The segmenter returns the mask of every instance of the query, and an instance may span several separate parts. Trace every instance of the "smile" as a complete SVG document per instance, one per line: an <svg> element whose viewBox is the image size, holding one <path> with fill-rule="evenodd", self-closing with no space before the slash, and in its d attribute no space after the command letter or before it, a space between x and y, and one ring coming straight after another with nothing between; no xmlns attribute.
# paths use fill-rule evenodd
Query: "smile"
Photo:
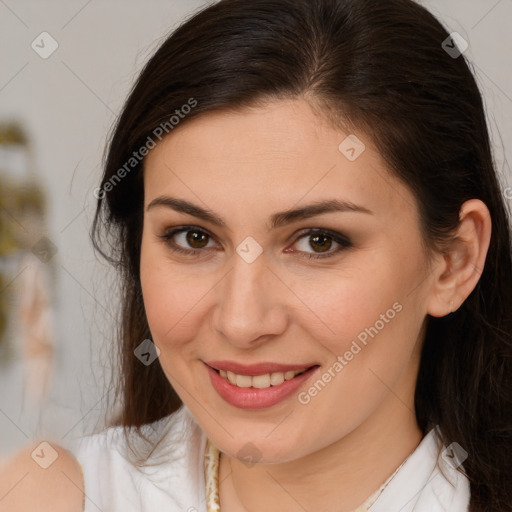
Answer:
<svg viewBox="0 0 512 512"><path fill-rule="evenodd" d="M307 368L304 369L296 371L278 372L268 373L261 375L253 376L236 374L230 371L219 370L220 375L234 385L238 387L245 388L254 387L252 388L263 389L273 386L277 386L305 372Z"/></svg>
<svg viewBox="0 0 512 512"><path fill-rule="evenodd" d="M284 401L298 391L300 387L316 373L320 367L317 363L311 366L295 365L281 365L273 363L263 363L256 365L248 366L230 362L209 362L204 364L209 376L213 388L224 401L235 407L242 409L260 409L270 407Z"/></svg>

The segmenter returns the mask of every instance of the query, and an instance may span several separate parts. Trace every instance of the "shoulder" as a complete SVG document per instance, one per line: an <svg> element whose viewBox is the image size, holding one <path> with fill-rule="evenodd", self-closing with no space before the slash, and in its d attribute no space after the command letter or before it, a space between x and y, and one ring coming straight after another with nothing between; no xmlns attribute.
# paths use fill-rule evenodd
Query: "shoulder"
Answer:
<svg viewBox="0 0 512 512"><path fill-rule="evenodd" d="M9 458L0 468L0 488L1 508L2 512L31 512L35 510L53 512L79 512L83 511L84 493L83 480L80 467L72 453L57 444L44 441L29 446Z"/></svg>

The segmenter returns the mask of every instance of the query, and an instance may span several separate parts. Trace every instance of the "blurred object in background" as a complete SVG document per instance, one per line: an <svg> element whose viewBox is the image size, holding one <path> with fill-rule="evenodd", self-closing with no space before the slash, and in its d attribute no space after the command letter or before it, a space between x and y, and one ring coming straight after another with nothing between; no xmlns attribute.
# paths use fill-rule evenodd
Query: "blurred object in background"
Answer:
<svg viewBox="0 0 512 512"><path fill-rule="evenodd" d="M54 271L51 261L56 252L53 244L44 234L46 230L46 206L45 195L33 168L28 140L21 126L15 123L0 123L0 363L4 372L10 366L18 366L23 373L23 405L41 410L48 395L52 374L55 340L53 320L54 314L52 295Z"/></svg>

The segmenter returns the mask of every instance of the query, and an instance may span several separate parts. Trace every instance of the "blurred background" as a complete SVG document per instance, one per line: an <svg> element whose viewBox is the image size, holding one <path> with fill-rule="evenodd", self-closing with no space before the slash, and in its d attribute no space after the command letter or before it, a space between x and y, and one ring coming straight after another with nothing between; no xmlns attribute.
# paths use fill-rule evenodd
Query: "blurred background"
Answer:
<svg viewBox="0 0 512 512"><path fill-rule="evenodd" d="M88 236L95 207L94 189L98 187L105 141L138 72L165 36L192 13L211 2L196 0L0 0L0 441L0 460L34 439L50 439L66 446L75 438L101 427L108 399L117 308L114 272L95 256ZM471 61L486 102L496 161L506 199L512 204L512 176L509 164L512 146L512 34L509 27L512 16L511 0L427 0L420 2L441 19L450 32L457 31L470 45L464 53Z"/></svg>

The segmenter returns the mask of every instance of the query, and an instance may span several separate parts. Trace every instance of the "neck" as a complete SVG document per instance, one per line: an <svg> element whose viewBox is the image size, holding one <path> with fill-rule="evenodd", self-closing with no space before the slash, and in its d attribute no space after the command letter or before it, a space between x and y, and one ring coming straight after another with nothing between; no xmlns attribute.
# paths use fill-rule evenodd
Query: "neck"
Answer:
<svg viewBox="0 0 512 512"><path fill-rule="evenodd" d="M290 512L302 512L306 510L322 510L328 512L350 512L360 505L388 479L396 469L419 444L423 436L417 424L414 413L391 393L385 402L371 417L349 434L323 449L296 460L280 464L256 464L249 467L242 462L223 453L220 460L219 489L222 512L240 511L253 512L264 510L271 512L286 510Z"/></svg>

